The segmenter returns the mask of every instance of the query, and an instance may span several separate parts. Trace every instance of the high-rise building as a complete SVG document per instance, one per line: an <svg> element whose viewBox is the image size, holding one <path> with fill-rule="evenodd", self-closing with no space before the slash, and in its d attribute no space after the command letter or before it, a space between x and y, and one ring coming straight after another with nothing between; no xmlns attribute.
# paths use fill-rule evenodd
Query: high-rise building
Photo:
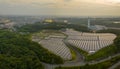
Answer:
<svg viewBox="0 0 120 69"><path fill-rule="evenodd" d="M88 19L88 28L90 28L90 19Z"/></svg>

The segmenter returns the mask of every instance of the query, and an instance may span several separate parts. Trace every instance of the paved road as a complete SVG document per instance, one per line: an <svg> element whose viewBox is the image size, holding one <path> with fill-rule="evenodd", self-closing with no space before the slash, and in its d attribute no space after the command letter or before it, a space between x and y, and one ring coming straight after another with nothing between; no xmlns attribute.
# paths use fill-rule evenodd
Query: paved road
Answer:
<svg viewBox="0 0 120 69"><path fill-rule="evenodd" d="M113 29L120 30L120 28L110 27L107 28L109 29Z"/></svg>
<svg viewBox="0 0 120 69"><path fill-rule="evenodd" d="M118 66L120 65L120 60L119 62L110 67L109 69L114 69Z"/></svg>
<svg viewBox="0 0 120 69"><path fill-rule="evenodd" d="M69 63L70 64L71 63L82 62L80 63L84 62L84 58L83 55L81 55L76 47L72 46L65 40L64 43L72 50L76 53L76 59L71 61L66 61L65 64Z"/></svg>
<svg viewBox="0 0 120 69"><path fill-rule="evenodd" d="M82 55L81 55L76 47L70 45L66 45L73 50L74 52L75 50L76 55L76 59L72 61L67 61L63 64L59 64L57 65L53 64L49 64L43 63L43 64L45 67L45 69L55 69L55 67L60 67L58 66L67 67L78 66L82 66L86 64L91 64L89 65L94 64L95 64L106 61L106 60L110 60L112 58L120 55L120 53L109 57L98 61L85 62ZM110 67L110 69L114 69L114 67L116 67L120 62L117 64L116 64L112 67ZM65 43L66 43L66 42L65 41Z"/></svg>
<svg viewBox="0 0 120 69"><path fill-rule="evenodd" d="M83 56L78 52L80 51L76 50L78 49L70 45L68 45L69 44L65 41L64 40L65 44L68 44L66 45L76 53L76 59L71 61L67 61L63 64L55 65L43 63L43 64L45 67L45 69L54 69L55 67L64 66L75 66L76 65L77 66L86 64L84 62Z"/></svg>
<svg viewBox="0 0 120 69"><path fill-rule="evenodd" d="M120 54L117 54L112 56L99 61L95 61L87 62L82 61L78 62L78 61L72 63L72 60L71 62L67 62L63 64L54 65L50 64L52 65L48 64L43 63L43 64L45 67L45 69L55 69L55 67L60 67L58 66L67 67L78 66L82 66L86 64L91 64L89 65L94 64L95 64L106 61L107 60L109 60L114 57L119 56L120 56ZM116 66L119 64L115 64L115 66L111 67L111 69ZM77 50L76 49L76 51L77 51Z"/></svg>

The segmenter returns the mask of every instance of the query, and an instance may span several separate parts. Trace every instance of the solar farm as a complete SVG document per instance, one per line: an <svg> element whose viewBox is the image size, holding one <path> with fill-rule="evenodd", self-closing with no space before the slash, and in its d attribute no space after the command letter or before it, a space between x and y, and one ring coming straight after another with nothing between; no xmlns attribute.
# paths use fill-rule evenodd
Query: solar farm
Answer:
<svg viewBox="0 0 120 69"><path fill-rule="evenodd" d="M72 59L71 53L68 47L64 44L63 39L57 38L49 38L51 39L42 40L38 43L42 44L42 46L55 54L59 56L65 60L69 60Z"/></svg>
<svg viewBox="0 0 120 69"><path fill-rule="evenodd" d="M67 41L69 41L67 42L74 46L88 52L89 53L93 53L99 50L104 47L108 46L112 44L114 39L116 38L116 35L109 33L85 33L76 31L72 29L69 29L64 32L64 33L68 35Z"/></svg>
<svg viewBox="0 0 120 69"><path fill-rule="evenodd" d="M75 47L83 50L89 53L94 53L102 48L103 48L112 44L114 39L116 38L116 35L109 33L89 33L79 32L72 29L66 29L66 31L60 33L66 34L68 36L63 35L65 36L61 35L63 36L59 35L55 35L53 34L48 36L44 39L42 39L36 38L32 40L35 41L42 45L43 47L47 49L51 52L59 56L65 60L69 60L72 59L72 55L70 50L64 42L64 40L71 45Z"/></svg>

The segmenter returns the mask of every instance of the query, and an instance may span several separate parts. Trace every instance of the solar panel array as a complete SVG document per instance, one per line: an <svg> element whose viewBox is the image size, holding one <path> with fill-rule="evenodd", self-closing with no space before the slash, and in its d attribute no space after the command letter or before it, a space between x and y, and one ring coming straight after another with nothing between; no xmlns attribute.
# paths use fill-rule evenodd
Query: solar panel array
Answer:
<svg viewBox="0 0 120 69"><path fill-rule="evenodd" d="M64 44L63 39L57 38L49 38L51 39L43 40L42 40L39 42L42 46L50 51L55 54L61 57L65 60L70 60L72 58L71 53L68 47Z"/></svg>
<svg viewBox="0 0 120 69"><path fill-rule="evenodd" d="M108 46L112 44L114 39L116 38L116 35L109 33L85 33L76 31L72 29L67 29L64 33L68 35L67 41L69 41L67 42L74 46L76 46L76 47L86 51L90 53L93 52L95 52L104 47Z"/></svg>

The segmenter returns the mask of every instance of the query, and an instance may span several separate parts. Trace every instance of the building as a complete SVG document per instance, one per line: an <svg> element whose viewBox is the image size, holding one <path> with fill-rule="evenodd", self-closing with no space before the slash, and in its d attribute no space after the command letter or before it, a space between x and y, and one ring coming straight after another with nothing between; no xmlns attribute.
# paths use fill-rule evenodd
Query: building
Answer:
<svg viewBox="0 0 120 69"><path fill-rule="evenodd" d="M0 19L0 29L9 29L13 27L14 25L14 23L9 20L5 19Z"/></svg>
<svg viewBox="0 0 120 69"><path fill-rule="evenodd" d="M88 29L89 29L93 31L95 31L107 29L107 27L102 25L91 25L90 20L89 18L88 21Z"/></svg>
<svg viewBox="0 0 120 69"><path fill-rule="evenodd" d="M90 19L88 19L88 28L90 28Z"/></svg>
<svg viewBox="0 0 120 69"><path fill-rule="evenodd" d="M42 22L45 24L56 22L52 19L46 19Z"/></svg>

